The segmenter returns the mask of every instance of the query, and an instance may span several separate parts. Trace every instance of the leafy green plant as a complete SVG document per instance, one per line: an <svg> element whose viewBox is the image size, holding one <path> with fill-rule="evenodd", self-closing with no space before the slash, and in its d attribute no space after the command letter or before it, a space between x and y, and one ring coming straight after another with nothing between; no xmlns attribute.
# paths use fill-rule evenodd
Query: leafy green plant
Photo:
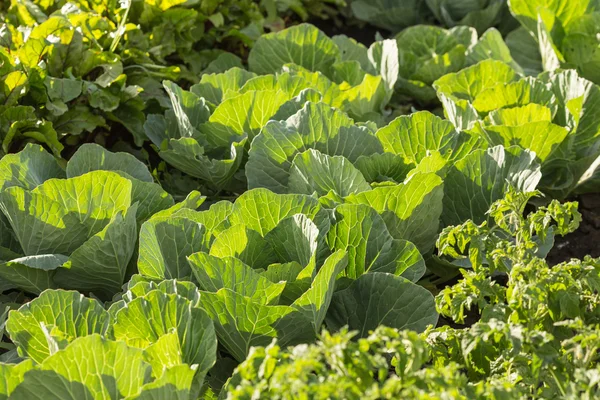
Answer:
<svg viewBox="0 0 600 400"><path fill-rule="evenodd" d="M437 319L431 295L424 289L414 284L425 272L425 263L414 244L391 235L378 211L356 200L356 204L342 204L329 211L313 197L302 195L279 195L264 189L255 189L245 193L233 203L221 202L202 212L183 207L176 210L166 219L165 212L148 220L141 228L139 270L143 276L153 279L175 278L193 280L201 290L199 303L213 318L219 337L227 351L239 361L244 359L251 346L268 344L274 336L286 343L293 344L311 340L320 330L323 323L336 328L345 325L363 329L363 334L385 320L388 325L422 330ZM359 311L364 298L372 298L371 306ZM350 238L349 233L358 226L363 233ZM397 224L395 232L401 232L401 224ZM165 241L157 241L163 237L170 238ZM254 311L238 312L242 309Z"/></svg>
<svg viewBox="0 0 600 400"><path fill-rule="evenodd" d="M39 146L30 144L20 153L5 156L0 162L0 168L3 172L0 195L0 208L4 215L3 235L11 237L8 247L3 248L3 261L0 271L3 291L14 287L33 293L39 293L48 288L60 287L91 291L102 297L109 297L119 291L128 273L128 265L136 249L138 224L156 212L173 204L173 199L154 182L145 165L129 154L111 153L96 145L83 145L67 164L65 172L54 158Z"/></svg>
<svg viewBox="0 0 600 400"><path fill-rule="evenodd" d="M150 1L14 0L0 6L0 140L0 399L32 399L397 398L517 399L598 397L598 292L600 288L598 261L588 257L550 267L545 260L557 236L570 234L582 220L575 203L558 202L582 193L597 192L599 152L595 55L596 1L510 1L509 8L522 26L513 32L505 1L352 1L344 11L344 1L282 0ZM341 28L351 12L395 36L363 44L364 36ZM347 33L331 36L303 20L333 17L325 31ZM437 19L443 26L422 25Z"/></svg>
<svg viewBox="0 0 600 400"><path fill-rule="evenodd" d="M536 78L529 77L525 78L519 77L511 67L498 61L488 60L453 74L448 74L434 83L447 115L458 129L463 129L484 138L489 145L508 145L516 144L535 152L537 161L541 164L543 178L539 188L555 197L563 198L574 192L579 193L594 190L597 153L594 143L598 133L596 129L597 117L590 105L596 101L598 86L580 77L571 70L543 74Z"/></svg>
<svg viewBox="0 0 600 400"><path fill-rule="evenodd" d="M496 224L475 224L471 221L445 229L438 243L440 253L457 261L469 259L471 268L463 270L463 279L442 291L436 299L440 312L458 323L463 323L466 311L480 311L480 321L460 329L443 326L420 333L394 330L381 326L366 337L346 330L334 334L324 331L315 345L303 345L285 349L274 340L270 345L252 349L247 360L239 365L218 398L283 398L333 396L337 395L347 398L425 398L442 395L454 398L531 398L574 397L593 398L600 389L594 379L597 369L598 331L597 301L598 273L597 259L576 260L550 268L542 259L543 235L566 234L577 228L580 218L574 203L554 203L523 216L525 205L537 192L525 193L509 190L507 196L491 205L490 213ZM505 286L497 282L497 274L506 274L509 280Z"/></svg>
<svg viewBox="0 0 600 400"><path fill-rule="evenodd" d="M594 1L537 1L532 4L528 2L519 0L512 0L510 4L510 11L521 24L520 32L515 32L514 39L510 41L510 45L517 56L538 72L545 71L552 71L558 68L575 68L582 77L590 80L597 84L600 83L600 78L597 73L598 57L598 4Z"/></svg>
<svg viewBox="0 0 600 400"><path fill-rule="evenodd" d="M20 356L27 359L17 364L0 364L6 384L1 389L0 394L12 398L41 398L45 397L70 399L111 397L132 399L163 398L191 399L197 397L206 374L215 362L217 344L213 324L205 312L197 306L197 297L193 297L193 290L183 284L151 286L138 282L127 293L124 300L115 303L108 311L97 300L86 298L74 291L46 290L38 298L10 313L6 328L15 343Z"/></svg>
<svg viewBox="0 0 600 400"><path fill-rule="evenodd" d="M431 25L416 25L406 29L395 36L399 51L399 77L396 85L397 93L402 94L421 103L427 104L436 101L435 90L430 86L438 79L484 60L498 60L509 64L517 71L521 72L521 68L513 59L510 52L499 31L493 28L484 32L479 39L476 29L464 26L458 26L451 29L444 29L440 27Z"/></svg>

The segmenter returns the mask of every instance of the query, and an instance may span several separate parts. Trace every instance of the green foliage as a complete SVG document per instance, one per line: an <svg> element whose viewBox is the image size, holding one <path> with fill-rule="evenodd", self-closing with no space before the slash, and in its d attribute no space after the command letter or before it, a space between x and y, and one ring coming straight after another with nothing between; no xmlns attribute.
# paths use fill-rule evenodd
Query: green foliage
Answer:
<svg viewBox="0 0 600 400"><path fill-rule="evenodd" d="M322 398L479 399L598 398L598 322L599 261L588 257L552 266L545 261L556 238L576 230L583 217L577 211L576 195L598 192L600 158L597 71L598 1L444 0L393 1L291 0L134 0L119 1L14 0L0 4L0 388L0 399L77 399ZM384 30L369 41L374 28Z"/></svg>
<svg viewBox="0 0 600 400"><path fill-rule="evenodd" d="M597 373L598 329L598 301L597 290L600 276L597 259L575 260L551 268L540 258L548 234L566 234L577 228L580 218L575 204L554 202L523 217L524 206L538 192L524 193L510 189L505 198L494 203L489 212L496 225L475 225L472 221L445 229L439 239L440 254L456 260L469 259L472 268L463 270L463 277L458 283L443 290L436 299L440 312L457 323L462 323L467 312L478 312L481 320L461 330L445 326L418 333L391 329L381 326L366 335L362 332L349 332L343 329L334 335L324 330L317 344L284 349L275 341L268 346L255 348L237 368L219 398L295 398L299 397L380 398L406 398L417 399L444 396L461 399L478 398L594 398L600 390L593 377ZM509 278L505 287L496 282L499 275Z"/></svg>

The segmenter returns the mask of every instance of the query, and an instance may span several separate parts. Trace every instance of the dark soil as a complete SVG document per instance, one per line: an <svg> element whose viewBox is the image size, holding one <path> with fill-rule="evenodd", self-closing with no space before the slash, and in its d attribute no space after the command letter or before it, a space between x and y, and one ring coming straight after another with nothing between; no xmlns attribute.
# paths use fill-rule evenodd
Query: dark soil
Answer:
<svg viewBox="0 0 600 400"><path fill-rule="evenodd" d="M573 258L581 259L588 255L595 258L600 256L600 194L587 194L579 197L579 210L582 215L582 221L578 230L564 237L557 237L555 240L555 245L548 255L547 260L550 265L555 265L562 262L568 261Z"/></svg>

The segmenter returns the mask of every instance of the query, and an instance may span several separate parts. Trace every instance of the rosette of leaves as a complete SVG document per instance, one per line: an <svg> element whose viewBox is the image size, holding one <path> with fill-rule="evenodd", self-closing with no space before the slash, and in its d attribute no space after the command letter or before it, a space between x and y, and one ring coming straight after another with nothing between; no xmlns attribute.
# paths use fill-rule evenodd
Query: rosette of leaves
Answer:
<svg viewBox="0 0 600 400"><path fill-rule="evenodd" d="M419 112L397 118L388 124L376 130L370 125L355 124L346 114L323 103L308 102L300 111L285 121L270 121L253 141L249 154L246 172L250 188L263 187L278 193L299 193L324 195L333 190L339 197L361 192L376 186L403 182L409 176L418 172L435 172L442 169L448 162L457 160L480 146L482 140L466 132L458 132L451 123L428 112Z"/></svg>
<svg viewBox="0 0 600 400"><path fill-rule="evenodd" d="M423 275L425 268L423 259L415 245L407 240L393 238L380 212L357 199L356 204L342 204L331 210L326 208L314 197L298 194L276 194L265 189L255 189L245 193L233 203L221 202L204 211L197 211L185 204L160 214L143 224L140 236L140 258L137 264L141 275L157 280L168 277L195 281L201 289L200 304L212 317L221 343L234 358L242 361L252 345L267 344L274 336L288 343L298 343L313 340L326 318L332 326L351 325L369 330L388 317L388 324L422 329L437 318L431 305L429 292L413 283ZM358 299L372 298L372 307L358 313L347 314ZM406 217L404 229L419 222L416 215L411 219ZM418 298L419 307L407 306L414 298ZM383 302L383 298L396 299L390 304ZM386 307L391 311L384 316L380 312ZM381 212L386 215L384 203Z"/></svg>
<svg viewBox="0 0 600 400"><path fill-rule="evenodd" d="M446 114L458 129L466 130L483 138L490 146L501 145L508 146L517 145L535 152L537 161L542 167L543 178L540 188L553 196L562 198L573 192L584 192L594 185L599 143L598 117L593 110L593 105L598 101L599 87L580 77L572 70L543 74L536 78L519 76L510 66L498 61L487 60L454 74L449 74L435 82L435 87L444 106Z"/></svg>
<svg viewBox="0 0 600 400"><path fill-rule="evenodd" d="M183 284L173 282L156 286L139 282L131 287L124 299L118 302L107 312L98 300L87 298L74 291L46 290L37 298L10 314L7 329L23 361L19 364L0 364L8 383L0 393L16 398L59 398L72 399L108 397L134 399L161 398L192 399L197 397L205 375L215 362L217 342L212 321L205 312L198 308L192 291Z"/></svg>
<svg viewBox="0 0 600 400"><path fill-rule="evenodd" d="M512 65L515 69L520 71L520 66L514 62L501 34L494 28L489 29L478 39L476 29L464 26L460 26L450 29L429 25L418 25L406 29L395 36L398 48L399 64L399 76L395 86L398 93L402 94L425 104L433 102L436 98L435 91L431 86L435 81L450 73L456 72L468 66L487 59L500 60Z"/></svg>
<svg viewBox="0 0 600 400"><path fill-rule="evenodd" d="M245 187L244 175L236 172L243 168L244 152L270 120L285 120L303 108L306 102L322 102L341 109L361 121L372 117L380 121L382 108L389 100L397 74L390 64L396 61L395 42L379 44L363 54L376 62L367 62L372 71L377 71L373 65L379 65L377 75L366 74L357 60L341 60L338 45L313 26L304 24L270 35L266 35L259 40L251 51L249 62L251 71L235 67L224 72L204 75L200 82L186 91L171 82L163 82L172 106L163 115L151 114L145 125L146 134L159 150L159 155L168 163L187 174L200 179L213 190L239 191ZM335 62L349 64L351 70L328 68ZM345 75L344 79L332 80L328 76ZM356 81L351 69L358 73ZM321 60L316 65L313 60Z"/></svg>
<svg viewBox="0 0 600 400"><path fill-rule="evenodd" d="M165 161L187 174L200 179L213 190L242 190L246 183L235 174L241 168L246 146L269 120L280 115L285 118L291 112L296 112L298 102L302 104L305 96L312 98L321 96L311 90L303 90L304 86L308 86L308 82L300 82L303 86L280 84L266 88L258 82L250 80L247 86L243 83L255 75L238 68L234 68L222 74L212 75L186 92L172 82L164 82L164 86L171 99L171 108L163 115L155 114L149 115L145 126L146 134L159 150L159 154ZM215 81L208 83L213 76ZM276 78L270 75L271 81Z"/></svg>
<svg viewBox="0 0 600 400"><path fill-rule="evenodd" d="M378 116L389 101L397 75L396 45L391 41L378 42L368 49L343 35L330 38L311 24L301 24L281 31L264 35L256 42L249 54L248 62L250 71L260 74L271 74L280 72L283 67L301 74L312 81L312 87L321 93L327 103L346 112L354 118L361 121L378 120Z"/></svg>
<svg viewBox="0 0 600 400"><path fill-rule="evenodd" d="M29 144L21 153L6 155L0 161L0 208L3 212L2 223L3 246L0 273L2 277L1 291L14 288L33 293L39 293L48 288L61 287L93 292L107 299L119 290L128 273L128 265L136 248L138 225L154 213L173 204L173 199L155 183L145 165L129 154L109 152L96 145L84 145L74 155L64 170L53 157L38 145Z"/></svg>

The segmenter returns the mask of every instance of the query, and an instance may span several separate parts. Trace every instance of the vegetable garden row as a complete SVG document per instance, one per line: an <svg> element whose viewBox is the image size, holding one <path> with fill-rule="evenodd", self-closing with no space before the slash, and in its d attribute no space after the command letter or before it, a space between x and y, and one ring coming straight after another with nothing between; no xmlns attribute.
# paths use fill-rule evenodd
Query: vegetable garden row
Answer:
<svg viewBox="0 0 600 400"><path fill-rule="evenodd" d="M576 199L600 193L600 3L596 0L412 0L408 1L228 0L14 0L0 4L0 261L0 399L447 399L592 399L600 397L600 260L587 256L555 265L546 261L557 239L577 230L582 219ZM366 45L359 32L378 32Z"/></svg>

